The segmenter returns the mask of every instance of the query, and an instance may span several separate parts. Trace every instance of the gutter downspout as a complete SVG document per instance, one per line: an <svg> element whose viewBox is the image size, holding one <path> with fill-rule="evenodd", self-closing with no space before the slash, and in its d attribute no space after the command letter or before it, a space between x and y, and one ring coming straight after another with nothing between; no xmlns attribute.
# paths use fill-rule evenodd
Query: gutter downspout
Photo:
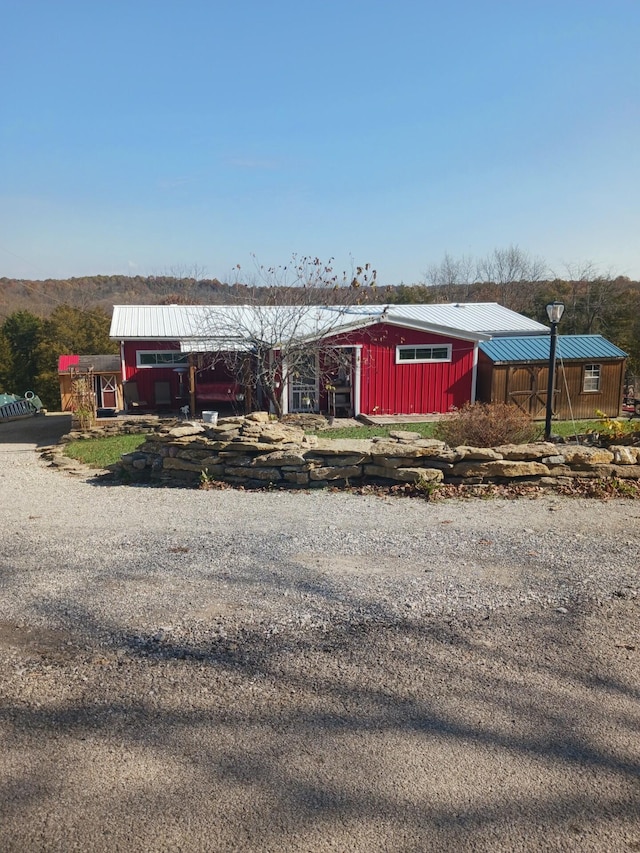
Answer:
<svg viewBox="0 0 640 853"><path fill-rule="evenodd" d="M117 392L118 400L122 413L127 413L127 404L124 395L124 384L127 380L126 373L126 369L124 345L124 341L120 340L120 360L121 380L120 387Z"/></svg>

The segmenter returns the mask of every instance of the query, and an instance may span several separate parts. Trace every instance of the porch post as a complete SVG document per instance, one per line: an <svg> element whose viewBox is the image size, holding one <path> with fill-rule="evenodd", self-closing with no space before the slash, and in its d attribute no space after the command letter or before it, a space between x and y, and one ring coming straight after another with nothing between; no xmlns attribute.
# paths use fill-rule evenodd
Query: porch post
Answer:
<svg viewBox="0 0 640 853"><path fill-rule="evenodd" d="M361 369L362 357L361 359L362 350L362 346L355 346L355 369L353 393L354 397L352 401L352 406L354 414L354 417L358 417L361 412Z"/></svg>
<svg viewBox="0 0 640 853"><path fill-rule="evenodd" d="M477 383L478 357L479 348L478 341L474 341L473 346L473 354L472 377L471 384L470 403L476 403Z"/></svg>
<svg viewBox="0 0 640 853"><path fill-rule="evenodd" d="M195 417L196 411L195 377L195 366L193 362L194 355L189 354L188 358L189 370L189 391L190 411L191 417Z"/></svg>
<svg viewBox="0 0 640 853"><path fill-rule="evenodd" d="M120 341L120 354L121 374L122 382L125 382L127 379L126 371L125 352L124 341Z"/></svg>

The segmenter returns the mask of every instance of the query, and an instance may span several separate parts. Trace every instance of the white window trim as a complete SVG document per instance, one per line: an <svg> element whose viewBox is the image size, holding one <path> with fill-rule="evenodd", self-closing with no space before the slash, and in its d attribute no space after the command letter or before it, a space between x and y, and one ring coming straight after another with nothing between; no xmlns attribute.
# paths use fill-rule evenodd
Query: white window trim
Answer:
<svg viewBox="0 0 640 853"><path fill-rule="evenodd" d="M136 353L136 367L139 369L146 369L171 368L175 366L186 366L188 363L188 355L180 350L138 350ZM144 355L161 355L165 356L168 354L181 357L181 360L163 364L142 364L140 357Z"/></svg>
<svg viewBox="0 0 640 853"><path fill-rule="evenodd" d="M583 366L583 374L582 393L591 394L601 393L602 365L598 363L590 363ZM593 380L597 379L598 388L585 388L587 380ZM587 376L587 369L597 368L597 376L591 375Z"/></svg>
<svg viewBox="0 0 640 853"><path fill-rule="evenodd" d="M400 365L427 363L449 363L452 359L452 344L415 344L411 345L396 345L395 363ZM446 349L448 355L444 358L425 358L401 359L400 356L401 351L424 349Z"/></svg>

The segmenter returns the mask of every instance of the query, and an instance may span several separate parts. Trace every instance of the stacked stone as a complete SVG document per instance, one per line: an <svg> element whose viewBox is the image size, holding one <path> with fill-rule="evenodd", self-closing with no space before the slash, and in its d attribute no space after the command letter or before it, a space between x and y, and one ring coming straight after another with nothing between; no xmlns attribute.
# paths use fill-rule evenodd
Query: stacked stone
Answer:
<svg viewBox="0 0 640 853"><path fill-rule="evenodd" d="M60 439L63 443L77 440L92 439L124 434L141 434L156 429L161 421L157 416L140 416L133 418L104 419L92 427L86 428L80 428L74 415L72 422L72 430ZM176 423L175 419L170 419L172 424Z"/></svg>
<svg viewBox="0 0 640 853"><path fill-rule="evenodd" d="M452 449L440 441L422 438L418 433L398 430L383 438L330 440L305 435L300 426L271 421L267 413L256 412L244 417L223 418L215 426L193 422L160 426L137 451L123 456L119 467L135 480L150 479L166 483L192 483L200 481L219 481L251 488L267 486L310 488L356 484L364 481L391 484L483 483L510 480L531 480L547 484L569 481L575 477L640 478L640 447L619 446L608 449L540 442L522 445L508 445L492 448L457 447Z"/></svg>

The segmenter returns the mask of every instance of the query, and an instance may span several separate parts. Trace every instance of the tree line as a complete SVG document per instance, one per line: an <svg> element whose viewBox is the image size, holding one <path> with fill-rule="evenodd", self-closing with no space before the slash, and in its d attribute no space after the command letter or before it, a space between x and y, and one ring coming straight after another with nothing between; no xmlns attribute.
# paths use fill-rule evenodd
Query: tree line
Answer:
<svg viewBox="0 0 640 853"><path fill-rule="evenodd" d="M335 272L331 259L327 264L317 258L293 256L287 265L266 268L256 263L252 274L236 268L229 283L198 277L200 270L189 275L137 276L98 276L68 280L30 281L0 278L0 391L20 394L33 389L50 409L60 407L56 359L62 354L105 354L117 352L117 343L108 339L112 304L178 304L283 305L475 302L496 302L546 324L546 304L559 298L566 305L559 334L601 334L629 354L629 373L640 374L640 282L600 272L590 264L566 269L563 275L551 275L543 261L514 246L496 249L484 258L444 256L441 261L428 267L420 284L380 285L370 264L354 265L350 271Z"/></svg>
<svg viewBox="0 0 640 853"><path fill-rule="evenodd" d="M429 267L421 284L409 286L401 285L395 289L395 301L409 303L432 302L496 302L547 325L546 305L557 299L565 304L565 312L559 328L559 334L601 334L629 354L628 367L630 373L640 374L640 282L599 270L594 264L570 265L560 274L553 274L542 260L513 245L505 249L496 249L488 256L478 259L468 256L457 258L445 254L441 262Z"/></svg>
<svg viewBox="0 0 640 853"><path fill-rule="evenodd" d="M56 410L60 408L59 381L57 372L58 356L64 354L109 354L118 352L118 344L109 338L110 316L101 307L84 310L67 305L56 307L47 318L26 310L19 310L6 317L0 326L0 392L22 395L32 389L41 399L45 407Z"/></svg>

